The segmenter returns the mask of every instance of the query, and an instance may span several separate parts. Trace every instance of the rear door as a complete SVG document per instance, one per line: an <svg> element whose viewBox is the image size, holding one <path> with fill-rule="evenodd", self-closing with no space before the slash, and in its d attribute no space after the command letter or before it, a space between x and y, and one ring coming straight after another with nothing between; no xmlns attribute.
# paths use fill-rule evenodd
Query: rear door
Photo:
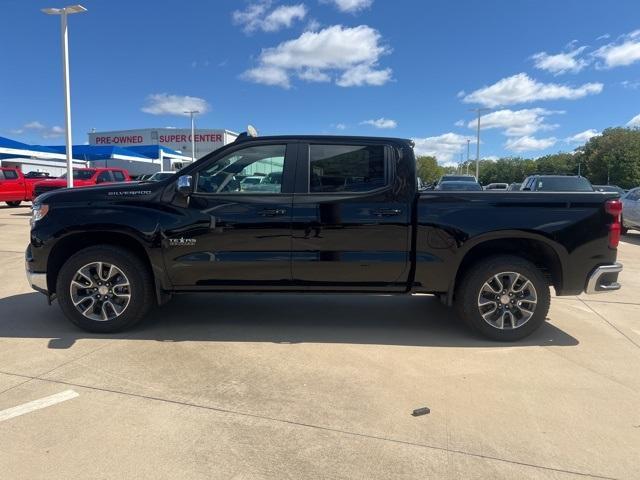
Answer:
<svg viewBox="0 0 640 480"><path fill-rule="evenodd" d="M410 239L411 203L406 194L407 189L415 194L415 180L402 179L398 171L398 157L395 149L385 144L358 142L334 143L328 142L300 144L292 218L292 274L294 283L307 289L364 291L369 290L401 290L405 288L409 263Z"/></svg>

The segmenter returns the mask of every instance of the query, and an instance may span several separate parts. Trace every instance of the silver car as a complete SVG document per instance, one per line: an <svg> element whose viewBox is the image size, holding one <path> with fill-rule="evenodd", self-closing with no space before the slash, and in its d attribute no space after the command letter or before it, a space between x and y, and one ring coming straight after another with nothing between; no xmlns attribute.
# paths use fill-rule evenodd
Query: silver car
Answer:
<svg viewBox="0 0 640 480"><path fill-rule="evenodd" d="M623 232L629 229L640 229L640 187L631 190L622 197L623 209L622 219L623 227Z"/></svg>

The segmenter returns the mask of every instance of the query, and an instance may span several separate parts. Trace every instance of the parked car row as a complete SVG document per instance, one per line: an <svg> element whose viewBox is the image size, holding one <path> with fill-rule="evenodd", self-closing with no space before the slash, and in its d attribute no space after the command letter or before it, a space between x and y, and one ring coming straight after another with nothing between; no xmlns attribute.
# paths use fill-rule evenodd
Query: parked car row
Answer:
<svg viewBox="0 0 640 480"><path fill-rule="evenodd" d="M0 202L4 202L11 207L17 207L24 201L31 201L43 193L67 187L67 178L66 173L58 178L52 178L44 172L30 172L25 175L17 168L0 167ZM101 184L126 182L131 181L128 171L124 169L114 168L82 168L73 170L73 178L74 186L81 187Z"/></svg>

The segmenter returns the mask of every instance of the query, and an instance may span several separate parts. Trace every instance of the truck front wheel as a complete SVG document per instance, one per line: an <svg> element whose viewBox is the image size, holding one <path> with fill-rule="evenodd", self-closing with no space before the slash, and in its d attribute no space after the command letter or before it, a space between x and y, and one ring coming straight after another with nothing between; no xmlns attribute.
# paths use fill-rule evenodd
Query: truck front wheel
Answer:
<svg viewBox="0 0 640 480"><path fill-rule="evenodd" d="M16 207L20 206L21 202L22 201L7 201L6 204L10 207Z"/></svg>
<svg viewBox="0 0 640 480"><path fill-rule="evenodd" d="M455 307L458 315L472 328L490 339L501 341L515 341L526 337L539 328L544 322L550 306L550 296L549 287L544 276L536 266L521 257L505 255L491 257L476 263L467 270L455 293Z"/></svg>
<svg viewBox="0 0 640 480"><path fill-rule="evenodd" d="M117 332L132 326L143 318L154 301L153 279L146 265L130 251L110 245L98 245L81 250L69 258L60 269L56 284L56 294L63 313L75 324L87 331L103 333Z"/></svg>

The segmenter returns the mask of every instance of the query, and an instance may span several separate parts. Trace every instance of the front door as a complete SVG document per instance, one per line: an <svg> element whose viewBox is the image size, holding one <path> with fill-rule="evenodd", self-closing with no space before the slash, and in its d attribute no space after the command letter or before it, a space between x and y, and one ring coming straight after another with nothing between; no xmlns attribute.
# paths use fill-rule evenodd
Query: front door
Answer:
<svg viewBox="0 0 640 480"><path fill-rule="evenodd" d="M400 290L405 288L409 266L411 206L410 199L416 188L403 184L396 171L397 158L393 149L383 144L369 144L319 143L300 146L293 209L293 241L292 266L293 282L308 289L343 290Z"/></svg>
<svg viewBox="0 0 640 480"><path fill-rule="evenodd" d="M279 288L291 281L291 225L293 180L297 145L291 144L250 141L231 151L227 150L221 156L203 164L202 168L194 174L195 191L190 197L181 222L165 231L163 242L166 263L175 287L203 289L245 288L249 290Z"/></svg>

